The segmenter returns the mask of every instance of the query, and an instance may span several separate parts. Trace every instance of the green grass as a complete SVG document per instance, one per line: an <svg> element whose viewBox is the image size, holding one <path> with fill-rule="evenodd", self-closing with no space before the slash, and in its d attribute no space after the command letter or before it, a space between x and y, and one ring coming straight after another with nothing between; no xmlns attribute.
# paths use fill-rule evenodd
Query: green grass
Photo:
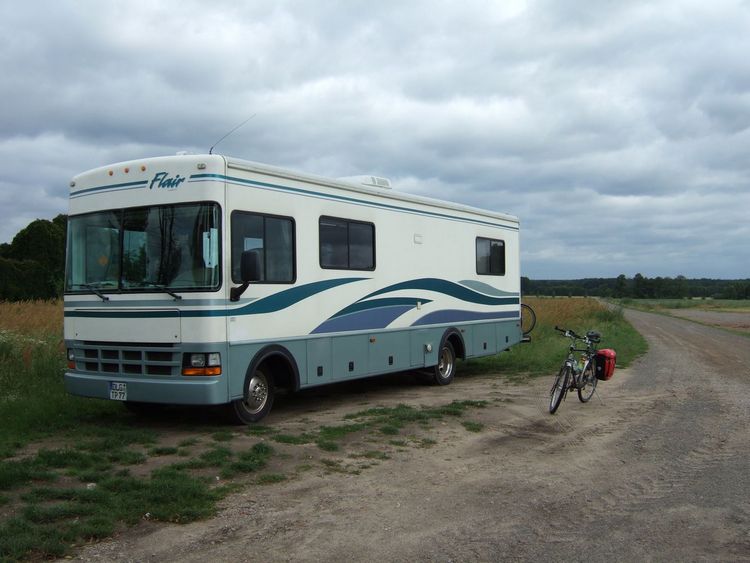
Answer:
<svg viewBox="0 0 750 563"><path fill-rule="evenodd" d="M282 474L276 473L271 473L269 474L264 474L258 477L257 482L264 485L273 484L281 482L286 480L286 476Z"/></svg>
<svg viewBox="0 0 750 563"><path fill-rule="evenodd" d="M614 348L617 353L617 366L627 367L633 360L646 352L647 344L644 338L626 321L621 306L612 308L591 299L537 299L534 304L538 306L536 327L531 334L531 342L517 345L498 355L467 361L457 367L461 375L477 375L491 373L501 373L512 380L532 376L548 375L556 371L566 355L570 341L553 329L557 325L584 335L588 330L597 331L603 336L598 348Z"/></svg>
<svg viewBox="0 0 750 563"><path fill-rule="evenodd" d="M315 436L307 433L302 433L304 434L296 435L280 434L274 435L272 439L277 442L287 444L294 444L298 445L311 443L315 440Z"/></svg>
<svg viewBox="0 0 750 563"><path fill-rule="evenodd" d="M480 423L472 421L462 421L462 424L467 431L474 432L479 432L484 429L484 425Z"/></svg>
<svg viewBox="0 0 750 563"><path fill-rule="evenodd" d="M0 523L0 559L16 560L25 558L34 553L43 558L64 556L73 541L98 539L111 535L119 523L133 524L144 518L180 523L210 516L214 513L216 501L223 497L227 491L220 488L209 488L204 481L178 470L167 468L154 471L148 479L111 475L99 481L94 488L37 486L22 495L23 507L16 515Z"/></svg>

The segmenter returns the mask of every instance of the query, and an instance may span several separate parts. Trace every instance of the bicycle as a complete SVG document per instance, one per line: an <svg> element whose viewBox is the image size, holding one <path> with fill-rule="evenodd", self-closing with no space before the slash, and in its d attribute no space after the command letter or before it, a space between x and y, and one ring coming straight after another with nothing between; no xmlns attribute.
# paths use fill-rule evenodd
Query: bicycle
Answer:
<svg viewBox="0 0 750 563"><path fill-rule="evenodd" d="M573 331L555 326L555 330L572 340L567 357L563 363L550 391L549 413L553 414L557 411L562 401L569 390L576 389L580 401L584 403L588 402L594 394L598 380L595 373L595 363L594 359L596 352L595 345L601 341L601 335L594 331L588 331L585 336L580 336ZM576 347L579 341L584 343L584 348ZM575 358L575 353L580 353L579 359Z"/></svg>

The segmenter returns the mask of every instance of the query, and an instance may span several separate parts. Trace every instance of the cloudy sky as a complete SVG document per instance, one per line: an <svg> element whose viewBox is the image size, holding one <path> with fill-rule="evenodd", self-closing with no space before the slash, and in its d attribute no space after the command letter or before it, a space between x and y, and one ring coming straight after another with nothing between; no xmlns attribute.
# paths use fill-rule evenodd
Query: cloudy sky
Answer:
<svg viewBox="0 0 750 563"><path fill-rule="evenodd" d="M522 219L522 274L537 279L627 275L750 278L750 3L746 0L564 1L269 1L16 1L0 0L0 242L7 242L30 221L66 212L68 183L73 174L109 163L182 151L204 153L225 133L254 113L255 117L217 147L216 152L333 177L372 173L390 178L396 189L511 213Z"/></svg>

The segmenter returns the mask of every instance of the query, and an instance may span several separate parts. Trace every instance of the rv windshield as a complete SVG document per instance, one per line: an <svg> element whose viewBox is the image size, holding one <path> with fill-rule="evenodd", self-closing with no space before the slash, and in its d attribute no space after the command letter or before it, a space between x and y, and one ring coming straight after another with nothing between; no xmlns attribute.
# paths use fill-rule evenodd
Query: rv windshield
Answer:
<svg viewBox="0 0 750 563"><path fill-rule="evenodd" d="M213 203L199 203L113 210L70 217L68 223L66 285L66 292L149 291L215 289L220 285L219 205Z"/></svg>

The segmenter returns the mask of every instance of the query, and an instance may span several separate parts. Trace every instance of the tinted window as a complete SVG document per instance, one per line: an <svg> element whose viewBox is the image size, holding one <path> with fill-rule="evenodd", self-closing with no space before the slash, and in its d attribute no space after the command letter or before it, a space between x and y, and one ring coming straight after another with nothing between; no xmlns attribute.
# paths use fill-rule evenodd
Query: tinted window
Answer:
<svg viewBox="0 0 750 563"><path fill-rule="evenodd" d="M500 240L481 238L476 238L476 270L478 274L489 275L505 275L505 256L504 241Z"/></svg>
<svg viewBox="0 0 750 563"><path fill-rule="evenodd" d="M328 217L321 217L319 224L320 256L321 268L363 270L373 270L375 266L375 247L374 228L373 224Z"/></svg>
<svg viewBox="0 0 750 563"><path fill-rule="evenodd" d="M244 212L233 212L231 221L232 231L232 278L235 283L241 283L240 266L242 251L255 250L259 252L261 269L260 281L268 283L292 283L295 279L294 256L294 221L290 218L264 215Z"/></svg>

